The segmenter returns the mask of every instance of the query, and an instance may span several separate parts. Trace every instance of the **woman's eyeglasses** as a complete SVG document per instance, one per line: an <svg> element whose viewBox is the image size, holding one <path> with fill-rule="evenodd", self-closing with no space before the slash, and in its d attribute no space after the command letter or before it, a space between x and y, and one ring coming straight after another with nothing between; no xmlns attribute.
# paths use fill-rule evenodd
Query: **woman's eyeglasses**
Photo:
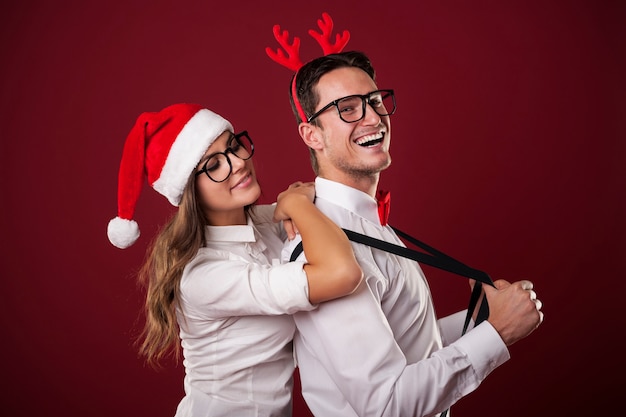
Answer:
<svg viewBox="0 0 626 417"><path fill-rule="evenodd" d="M230 153L242 160L248 160L254 155L254 145L248 134L247 130L242 132L232 135L227 144L226 151L211 154L202 166L200 170L195 173L196 177L204 172L210 180L218 183L222 182L229 178L232 172L232 163L228 155Z"/></svg>

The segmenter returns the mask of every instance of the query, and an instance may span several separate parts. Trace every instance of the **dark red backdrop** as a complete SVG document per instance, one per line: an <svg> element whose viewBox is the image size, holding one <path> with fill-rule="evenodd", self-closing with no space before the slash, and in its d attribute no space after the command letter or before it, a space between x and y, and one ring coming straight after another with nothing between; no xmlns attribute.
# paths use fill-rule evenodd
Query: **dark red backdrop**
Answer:
<svg viewBox="0 0 626 417"><path fill-rule="evenodd" d="M540 416L595 415L620 402L625 368L623 353L626 234L624 219L625 201L625 9L622 1L416 1L412 2L322 1L308 5L284 0L227 2L192 1L4 2L0 19L0 118L1 122L0 165L2 259L2 366L0 413L13 416L172 416L182 393L182 369L173 365L158 373L141 364L131 344L142 302L133 277L149 238L171 209L162 198L146 188L136 214L144 235L135 246L123 252L109 245L104 229L116 212L116 175L123 142L138 113L181 101L204 103L251 133L259 149L255 158L267 202L292 181L312 179L306 151L298 137L287 101L289 72L266 58L264 46L274 46L271 27L277 22L302 37L302 54L309 59L321 53L306 31L325 10L333 16L338 29L351 29L350 48L368 51L379 72L379 86L396 89L399 109L393 120L393 165L383 176L381 186L393 192L392 223L498 278L532 278L545 305L545 324L531 337L511 347L512 360L494 373L480 388L453 408L455 416ZM468 293L464 280L426 268L441 315L464 307Z"/></svg>

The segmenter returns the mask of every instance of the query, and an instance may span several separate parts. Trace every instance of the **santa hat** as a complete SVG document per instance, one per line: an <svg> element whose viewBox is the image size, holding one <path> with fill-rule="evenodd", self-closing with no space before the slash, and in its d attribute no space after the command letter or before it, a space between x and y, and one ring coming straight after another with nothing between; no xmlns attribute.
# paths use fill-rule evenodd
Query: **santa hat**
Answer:
<svg viewBox="0 0 626 417"><path fill-rule="evenodd" d="M172 205L179 206L183 191L189 177L210 145L226 130L233 131L231 123L215 113L197 104L174 104L158 112L147 112L140 115L130 132L126 140L120 165L118 184L118 215L109 222L107 231L108 237L112 244L119 248L126 248L132 245L140 235L138 224L133 219L134 212L144 181L144 176L155 190L167 198Z"/></svg>

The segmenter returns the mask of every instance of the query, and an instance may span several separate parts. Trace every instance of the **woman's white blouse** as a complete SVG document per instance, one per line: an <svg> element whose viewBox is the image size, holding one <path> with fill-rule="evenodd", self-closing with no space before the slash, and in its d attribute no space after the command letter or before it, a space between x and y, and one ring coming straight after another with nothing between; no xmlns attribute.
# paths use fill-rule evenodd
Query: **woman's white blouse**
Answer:
<svg viewBox="0 0 626 417"><path fill-rule="evenodd" d="M255 206L246 226L208 226L206 232L207 244L185 268L180 285L180 305L177 311L186 374L184 384L186 395L178 406L176 416L291 416L292 375L294 368L292 341L295 329L291 313L315 308L308 301L308 285L302 262L280 264L280 253L286 236L280 224L272 222L273 205Z"/></svg>

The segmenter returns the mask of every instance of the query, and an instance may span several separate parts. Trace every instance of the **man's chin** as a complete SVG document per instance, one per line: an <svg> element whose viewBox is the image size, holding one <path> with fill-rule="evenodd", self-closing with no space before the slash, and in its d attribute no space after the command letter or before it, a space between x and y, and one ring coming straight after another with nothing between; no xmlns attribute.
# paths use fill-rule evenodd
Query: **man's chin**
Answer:
<svg viewBox="0 0 626 417"><path fill-rule="evenodd" d="M383 171L388 168L391 164L391 158L388 154L385 160L373 165L372 167L372 171L379 173Z"/></svg>

